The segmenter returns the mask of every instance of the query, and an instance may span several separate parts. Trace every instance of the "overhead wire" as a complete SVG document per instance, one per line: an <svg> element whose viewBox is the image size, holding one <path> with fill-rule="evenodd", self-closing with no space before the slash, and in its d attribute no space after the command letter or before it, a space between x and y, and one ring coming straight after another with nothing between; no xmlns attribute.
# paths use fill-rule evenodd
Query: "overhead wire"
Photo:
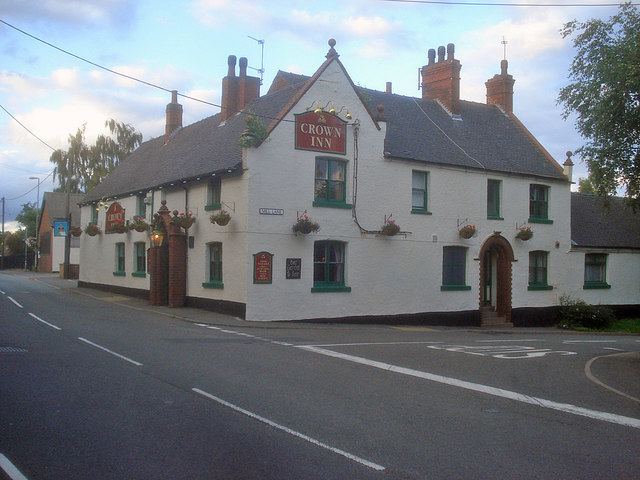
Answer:
<svg viewBox="0 0 640 480"><path fill-rule="evenodd" d="M403 3L452 6L476 6L485 7L489 6L504 7L522 7L526 8L531 7L616 7L622 4L618 3L534 3L494 2L487 2L471 1L467 2L461 1L431 0L380 0L383 1L393 3ZM630 3L630 5L635 6L640 5L640 3Z"/></svg>

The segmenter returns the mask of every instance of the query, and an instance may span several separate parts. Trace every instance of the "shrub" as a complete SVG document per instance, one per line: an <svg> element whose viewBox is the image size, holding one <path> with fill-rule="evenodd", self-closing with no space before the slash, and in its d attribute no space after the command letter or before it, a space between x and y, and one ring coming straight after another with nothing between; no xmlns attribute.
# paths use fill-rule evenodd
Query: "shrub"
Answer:
<svg viewBox="0 0 640 480"><path fill-rule="evenodd" d="M562 295L560 298L560 322L559 326L562 328L575 328L604 329L611 325L616 318L612 309L606 306L600 305L591 305L580 299L575 299L568 295Z"/></svg>

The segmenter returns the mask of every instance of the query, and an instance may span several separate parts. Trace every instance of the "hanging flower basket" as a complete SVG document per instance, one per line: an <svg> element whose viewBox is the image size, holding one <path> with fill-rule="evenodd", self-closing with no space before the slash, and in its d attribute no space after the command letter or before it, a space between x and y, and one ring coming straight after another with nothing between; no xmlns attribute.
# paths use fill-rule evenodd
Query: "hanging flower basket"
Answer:
<svg viewBox="0 0 640 480"><path fill-rule="evenodd" d="M316 232L320 229L319 224L311 219L305 210L302 215L298 216L296 223L292 227L292 232L297 233L308 234L312 232Z"/></svg>
<svg viewBox="0 0 640 480"><path fill-rule="evenodd" d="M381 229L381 234L385 236L394 236L400 232L400 227L390 215L385 221Z"/></svg>
<svg viewBox="0 0 640 480"><path fill-rule="evenodd" d="M85 233L90 236L94 236L101 233L101 229L94 223L90 223L86 226L85 231Z"/></svg>
<svg viewBox="0 0 640 480"><path fill-rule="evenodd" d="M195 221L195 217L193 217L192 212L188 211L184 213L180 213L176 210L173 211L173 216L171 219L171 223L185 229L189 229Z"/></svg>
<svg viewBox="0 0 640 480"><path fill-rule="evenodd" d="M227 211L223 210L222 210L220 212L212 214L210 218L211 223L216 224L216 223L221 226L226 226L229 222L231 218L231 216Z"/></svg>
<svg viewBox="0 0 640 480"><path fill-rule="evenodd" d="M516 238L521 240L523 241L527 241L533 237L533 232L530 226L526 225L522 225L524 226L519 227L516 236Z"/></svg>
<svg viewBox="0 0 640 480"><path fill-rule="evenodd" d="M78 237L80 236L82 232L82 228L78 226L75 226L70 229L71 236L72 234L74 237Z"/></svg>
<svg viewBox="0 0 640 480"><path fill-rule="evenodd" d="M475 235L476 231L476 226L472 224L469 224L464 226L459 229L459 235L460 237L465 239L469 239Z"/></svg>
<svg viewBox="0 0 640 480"><path fill-rule="evenodd" d="M131 230L135 230L138 232L143 232L148 231L149 227L149 224L145 221L143 217L139 216L134 216L132 221L129 225L129 229Z"/></svg>

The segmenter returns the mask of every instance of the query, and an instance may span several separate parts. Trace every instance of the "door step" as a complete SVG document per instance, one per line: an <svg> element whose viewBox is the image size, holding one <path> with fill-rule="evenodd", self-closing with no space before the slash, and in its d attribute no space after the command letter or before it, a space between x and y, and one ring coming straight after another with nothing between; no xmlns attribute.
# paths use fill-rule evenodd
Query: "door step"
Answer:
<svg viewBox="0 0 640 480"><path fill-rule="evenodd" d="M501 327L508 328L513 327L513 323L507 321L505 316L499 315L497 313L493 308L494 307L486 306L480 308L481 327Z"/></svg>

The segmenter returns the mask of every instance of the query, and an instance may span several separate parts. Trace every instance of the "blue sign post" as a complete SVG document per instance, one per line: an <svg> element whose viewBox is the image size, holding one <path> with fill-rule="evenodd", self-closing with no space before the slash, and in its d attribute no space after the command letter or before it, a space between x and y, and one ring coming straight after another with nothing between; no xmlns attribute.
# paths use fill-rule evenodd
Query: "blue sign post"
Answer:
<svg viewBox="0 0 640 480"><path fill-rule="evenodd" d="M68 220L54 220L53 222L54 236L57 237L66 237L68 233L69 229L69 224Z"/></svg>

